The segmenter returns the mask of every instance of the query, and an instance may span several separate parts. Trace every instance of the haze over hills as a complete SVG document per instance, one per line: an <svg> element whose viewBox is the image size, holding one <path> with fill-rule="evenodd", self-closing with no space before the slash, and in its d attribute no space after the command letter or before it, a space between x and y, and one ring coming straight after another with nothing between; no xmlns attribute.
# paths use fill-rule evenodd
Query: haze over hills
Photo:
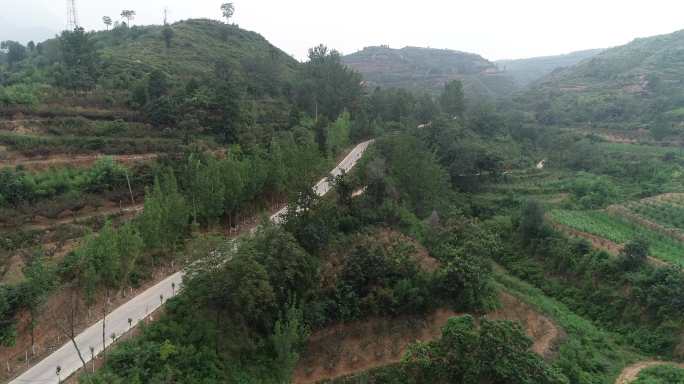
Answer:
<svg viewBox="0 0 684 384"><path fill-rule="evenodd" d="M545 78L528 93L528 101L533 104L539 121L543 123L552 124L586 123L590 122L613 123L626 123L630 125L651 124L657 121L678 124L684 114L684 90L682 86L684 82L684 30L670 34L637 39L626 45L608 49L592 58L584 61L575 66L556 71Z"/></svg>
<svg viewBox="0 0 684 384"><path fill-rule="evenodd" d="M375 46L365 48L358 52L343 57L343 63L360 72L369 83L371 87L378 86L385 88L402 88L435 94L439 93L443 88L445 83L451 80L462 80L466 95L472 98L485 96L496 97L509 94L516 89L512 79L500 71L495 64L476 54L450 50L413 47L405 47L401 49L395 49L385 46Z"/></svg>
<svg viewBox="0 0 684 384"><path fill-rule="evenodd" d="M202 19L146 27L117 23L107 31L87 32L80 27L37 45L5 41L0 60L0 381L60 383L78 368L79 383L173 383L345 384L502 383L513 384L626 383L620 377L639 374L631 365L684 359L684 205L684 155L681 134L624 139L606 134L604 125L625 130L638 126L671 127L683 115L684 35L679 33L644 39L610 50L493 63L476 54L427 48L374 46L343 58L323 44L310 48L310 61L298 62L258 34L232 24L233 3L220 7L226 22ZM645 371L634 384L684 382L684 370ZM144 312L148 324L131 333ZM486 27L503 28L488 17ZM111 345L95 363L97 350ZM186 269L181 287L178 268Z"/></svg>
<svg viewBox="0 0 684 384"><path fill-rule="evenodd" d="M519 87L525 87L547 75L557 69L572 66L584 60L593 57L605 50L603 49L589 49L560 55L536 57L521 59L499 60L495 61L500 70L513 77Z"/></svg>

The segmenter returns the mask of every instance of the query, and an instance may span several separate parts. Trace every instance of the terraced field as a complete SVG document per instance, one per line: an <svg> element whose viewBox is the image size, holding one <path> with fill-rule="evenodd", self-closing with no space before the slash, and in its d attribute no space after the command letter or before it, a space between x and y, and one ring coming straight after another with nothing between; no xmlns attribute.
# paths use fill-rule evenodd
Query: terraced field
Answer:
<svg viewBox="0 0 684 384"><path fill-rule="evenodd" d="M649 228L618 215L604 211L581 211L557 209L550 212L550 216L553 221L576 230L598 236L619 244L623 244L637 238L645 238L650 244L652 256L669 263L684 266L684 242L666 234Z"/></svg>
<svg viewBox="0 0 684 384"><path fill-rule="evenodd" d="M622 206L626 211L634 215L637 215L662 227L670 229L684 230L684 193L672 193L627 203Z"/></svg>

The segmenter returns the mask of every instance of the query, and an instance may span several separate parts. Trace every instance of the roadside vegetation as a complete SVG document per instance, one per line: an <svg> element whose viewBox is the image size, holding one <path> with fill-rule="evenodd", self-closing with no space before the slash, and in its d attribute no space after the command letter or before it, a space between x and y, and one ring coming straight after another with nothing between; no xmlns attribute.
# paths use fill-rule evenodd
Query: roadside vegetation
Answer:
<svg viewBox="0 0 684 384"><path fill-rule="evenodd" d="M417 93L405 89L368 87L360 74L346 66L340 53L321 44L310 49L307 62L299 63L257 34L229 23L195 19L164 26L133 26L129 10L125 22L95 33L78 28L39 44L4 43L0 63L0 161L8 165L0 170L0 272L0 340L10 375L39 357L33 352L43 330L57 325L65 338L74 337L77 313L107 320L111 301L152 280L156 271L186 270L183 290L168 302L154 323L141 325L140 334L109 349L98 371L79 376L81 383L283 383L307 379L307 369L296 370L312 336L350 324L382 324L397 320L420 323L436 312L455 314L436 335L392 347L404 355L387 366L349 370L349 377L326 376L336 383L613 383L623 368L637 361L684 359L684 261L684 154L671 145L679 133L679 101L654 98L636 107L633 95L615 98L614 71L623 73L641 64L615 67L614 57L630 56L631 47L606 50L572 69L553 72L548 80L513 100L487 99L469 85L480 73ZM525 324L486 317L501 307L502 297L511 297L552 323L558 333L548 351L538 354ZM354 144L370 139L375 140L352 172L329 178L334 191L321 198L311 188ZM614 142L591 130L590 120L630 131L638 123L649 127L648 143ZM664 365L642 371L636 383L679 382L681 371ZM662 72L636 84L667 98L677 93ZM610 92L554 93L552 88L595 79ZM104 155L153 155L136 164L121 162ZM266 216L288 203L283 225L273 225ZM60 158L60 163L37 170L21 164ZM63 160L78 155L94 157L86 168ZM44 313L57 296L69 298L58 312ZM669 38L631 43L645 48L670 44ZM259 226L250 234L245 220L261 217ZM235 8L225 3L222 13L228 22ZM450 56L477 62L479 57Z"/></svg>

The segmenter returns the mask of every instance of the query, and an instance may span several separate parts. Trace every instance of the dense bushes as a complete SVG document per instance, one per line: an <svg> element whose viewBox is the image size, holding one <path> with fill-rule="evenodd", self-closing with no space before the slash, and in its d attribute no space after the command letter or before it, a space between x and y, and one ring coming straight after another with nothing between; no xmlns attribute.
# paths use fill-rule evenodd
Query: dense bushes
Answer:
<svg viewBox="0 0 684 384"><path fill-rule="evenodd" d="M0 143L22 153L27 156L44 156L56 154L87 154L95 152L107 155L153 153L159 152L164 153L180 152L183 148L179 140L172 139L150 138L92 137L66 136L32 136L1 132L0 137Z"/></svg>
<svg viewBox="0 0 684 384"><path fill-rule="evenodd" d="M41 89L35 85L19 84L14 85L3 87L5 86L0 85L0 106L8 106L19 105L31 107L37 106L41 99Z"/></svg>
<svg viewBox="0 0 684 384"><path fill-rule="evenodd" d="M562 384L569 383L568 379L555 368L547 364L538 356L529 350L533 342L525 335L519 324L507 321L495 321L480 319L477 324L473 317L468 315L451 318L442 330L442 335L439 340L427 343L412 344L401 363L354 376L333 381L338 384L364 383L383 384L453 383L476 384L482 383L541 384Z"/></svg>
<svg viewBox="0 0 684 384"><path fill-rule="evenodd" d="M73 192L79 193L92 192L96 193L108 190L114 190L125 186L126 182L125 175L126 169L109 158L99 160L89 169L78 169L70 168L52 169L44 172L32 174L22 170L0 169L0 207L5 206L15 207L25 203L33 203L41 199L52 198L56 196Z"/></svg>
<svg viewBox="0 0 684 384"><path fill-rule="evenodd" d="M550 367L538 356L529 350L532 343L518 324L505 321L490 321L482 318L478 326L472 317L466 316L458 318L452 318L443 329L441 340L428 344L418 344L411 347L401 368L410 382L421 383L427 382L440 383L537 383L541 384L568 383L567 379L555 369Z"/></svg>
<svg viewBox="0 0 684 384"><path fill-rule="evenodd" d="M593 251L588 243L581 241L572 241L547 226L524 242L516 235L505 236L505 248L496 258L515 274L535 284L549 295L565 303L578 313L586 316L624 335L629 342L646 352L669 355L675 353L674 348L678 343L681 325L683 321L684 302L678 299L684 291L684 274L677 268L656 267L644 262L648 251L647 244L632 241L619 258L615 258L602 251ZM499 233L516 233L513 228L499 228Z"/></svg>
<svg viewBox="0 0 684 384"><path fill-rule="evenodd" d="M640 372L637 380L632 383L636 384L675 384L684 383L684 370L673 366L665 365L663 366L658 366L646 369Z"/></svg>

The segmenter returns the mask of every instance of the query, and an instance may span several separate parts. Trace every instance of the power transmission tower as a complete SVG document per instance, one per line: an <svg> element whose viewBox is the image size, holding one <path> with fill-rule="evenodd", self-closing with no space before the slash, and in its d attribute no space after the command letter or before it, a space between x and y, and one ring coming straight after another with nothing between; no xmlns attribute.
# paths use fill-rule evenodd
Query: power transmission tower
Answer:
<svg viewBox="0 0 684 384"><path fill-rule="evenodd" d="M78 19L77 11L76 7L75 0L67 0L67 28L71 30L75 29L79 26Z"/></svg>

